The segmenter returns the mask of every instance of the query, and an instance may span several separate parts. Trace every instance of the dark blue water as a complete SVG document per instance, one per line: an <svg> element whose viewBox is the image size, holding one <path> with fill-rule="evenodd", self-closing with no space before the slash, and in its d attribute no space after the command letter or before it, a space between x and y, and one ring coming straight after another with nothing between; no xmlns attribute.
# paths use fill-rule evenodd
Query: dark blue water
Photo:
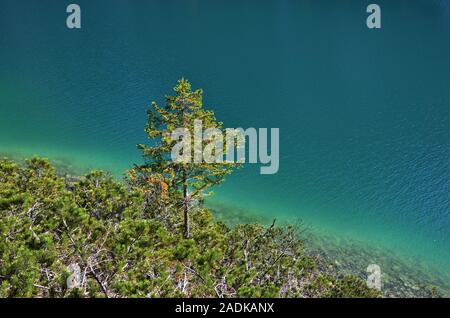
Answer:
<svg viewBox="0 0 450 318"><path fill-rule="evenodd" d="M227 127L280 127L280 171L277 175L260 176L258 166L248 166L233 175L216 191L215 202L266 216L289 219L300 218L319 232L348 237L391 250L447 271L450 265L450 1L376 1L382 7L382 30L369 30L365 25L367 1L281 1L127 1L105 0L75 1L82 7L82 30L68 30L65 24L67 3L63 1L0 0L0 152L27 155L37 154L74 162L81 167L109 169L118 175L141 157L134 145L144 142L145 111L153 99L161 102L182 75L205 91L205 106L214 110Z"/></svg>

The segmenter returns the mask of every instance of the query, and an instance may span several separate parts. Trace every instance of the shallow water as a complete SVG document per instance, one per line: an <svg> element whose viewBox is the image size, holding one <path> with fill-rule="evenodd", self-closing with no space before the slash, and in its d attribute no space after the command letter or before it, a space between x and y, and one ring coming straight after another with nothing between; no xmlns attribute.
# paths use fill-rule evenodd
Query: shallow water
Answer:
<svg viewBox="0 0 450 318"><path fill-rule="evenodd" d="M376 247L395 251L411 264L417 262L446 273L450 267L450 8L449 1L378 1L382 9L382 30L370 30L365 26L366 10L361 1L143 1L127 2L115 0L77 1L82 9L82 30L68 30L65 25L65 3L58 1L0 0L0 152L26 156L37 154L72 163L81 168L104 168L119 175L141 156L134 145L144 142L145 110L154 99L161 102L179 77L184 76L205 90L205 103L227 127L280 127L280 172L272 176L260 176L258 166L247 166L229 178L216 192L212 202L233 206L245 213L288 220L300 218L318 232L344 239L354 239Z"/></svg>

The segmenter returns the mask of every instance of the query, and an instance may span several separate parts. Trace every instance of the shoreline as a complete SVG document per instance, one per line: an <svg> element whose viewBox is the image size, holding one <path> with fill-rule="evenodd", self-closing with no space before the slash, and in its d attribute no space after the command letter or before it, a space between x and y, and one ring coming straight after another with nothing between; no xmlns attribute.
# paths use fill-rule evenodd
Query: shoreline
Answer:
<svg viewBox="0 0 450 318"><path fill-rule="evenodd" d="M384 297L430 297L436 292L445 297L450 297L450 277L445 273L435 268L419 264L413 260L387 249L373 246L353 239L324 234L306 227L302 228L300 223L301 231L300 237L305 244L305 249L308 255L316 258L324 271L340 275L353 274L365 280L367 276L366 267L371 264L376 264L381 267L382 275L382 293ZM206 204L216 218L231 226L241 223L253 223L270 224L273 220L261 215L244 214L233 208L222 207L217 204ZM286 223L282 219L280 223ZM435 292L433 286L437 289Z"/></svg>
<svg viewBox="0 0 450 318"><path fill-rule="evenodd" d="M323 234L309 228L300 223L301 239L305 244L305 250L308 255L316 259L322 271L338 275L353 274L365 280L367 276L366 269L369 264L378 263L382 270L382 280L383 284L382 293L384 297L430 297L437 291L439 295L450 298L450 278L439 270L432 268L427 269L421 264L416 264L393 252L383 248L370 246L352 239ZM243 208L229 206L222 203L208 203L204 205L210 209L216 221L221 221L231 226L238 224L258 223L265 225L270 224L274 218L250 212ZM49 159L56 169L58 175L65 178L74 178L91 170L80 167L70 159ZM16 160L21 163L27 158L19 154L3 153L0 157ZM285 224L290 222L279 219L276 223ZM123 181L116 177L114 173L104 170L109 173L118 181ZM432 287L438 288L435 292Z"/></svg>

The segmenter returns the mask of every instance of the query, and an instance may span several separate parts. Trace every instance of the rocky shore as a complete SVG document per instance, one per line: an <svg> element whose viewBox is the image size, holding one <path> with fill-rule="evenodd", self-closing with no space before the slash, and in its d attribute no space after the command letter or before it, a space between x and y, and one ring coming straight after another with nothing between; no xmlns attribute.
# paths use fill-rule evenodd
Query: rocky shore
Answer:
<svg viewBox="0 0 450 318"><path fill-rule="evenodd" d="M355 275L363 279L367 279L367 267L371 264L376 264L380 266L382 275L382 291L383 297L395 298L400 297L450 297L450 277L445 273L440 273L436 270L427 268L416 260L405 260L391 251L367 246L363 243L352 240L318 234L299 224L301 236L308 254L316 259L322 271L341 276L348 274ZM211 208L217 218L230 225L242 223L255 223L270 224L273 220L262 216L250 215L243 210L224 207L219 204L211 204Z"/></svg>

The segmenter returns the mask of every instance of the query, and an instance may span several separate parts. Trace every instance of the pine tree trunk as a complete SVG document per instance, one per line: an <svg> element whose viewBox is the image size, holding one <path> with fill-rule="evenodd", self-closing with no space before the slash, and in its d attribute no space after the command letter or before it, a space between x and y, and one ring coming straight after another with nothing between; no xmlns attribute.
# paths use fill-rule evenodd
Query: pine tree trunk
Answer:
<svg viewBox="0 0 450 318"><path fill-rule="evenodd" d="M187 240L190 236L189 219L189 211L188 184L186 168L183 168L183 195L184 203L183 201L184 219L184 236ZM183 123L185 127L185 116L186 104L184 100L183 101L183 107L182 111Z"/></svg>
<svg viewBox="0 0 450 318"><path fill-rule="evenodd" d="M184 217L184 236L187 240L190 236L189 219L189 204L188 199L189 201L188 194L188 185L186 173L184 172L183 180L184 178L183 187L183 195L184 203L183 201Z"/></svg>

